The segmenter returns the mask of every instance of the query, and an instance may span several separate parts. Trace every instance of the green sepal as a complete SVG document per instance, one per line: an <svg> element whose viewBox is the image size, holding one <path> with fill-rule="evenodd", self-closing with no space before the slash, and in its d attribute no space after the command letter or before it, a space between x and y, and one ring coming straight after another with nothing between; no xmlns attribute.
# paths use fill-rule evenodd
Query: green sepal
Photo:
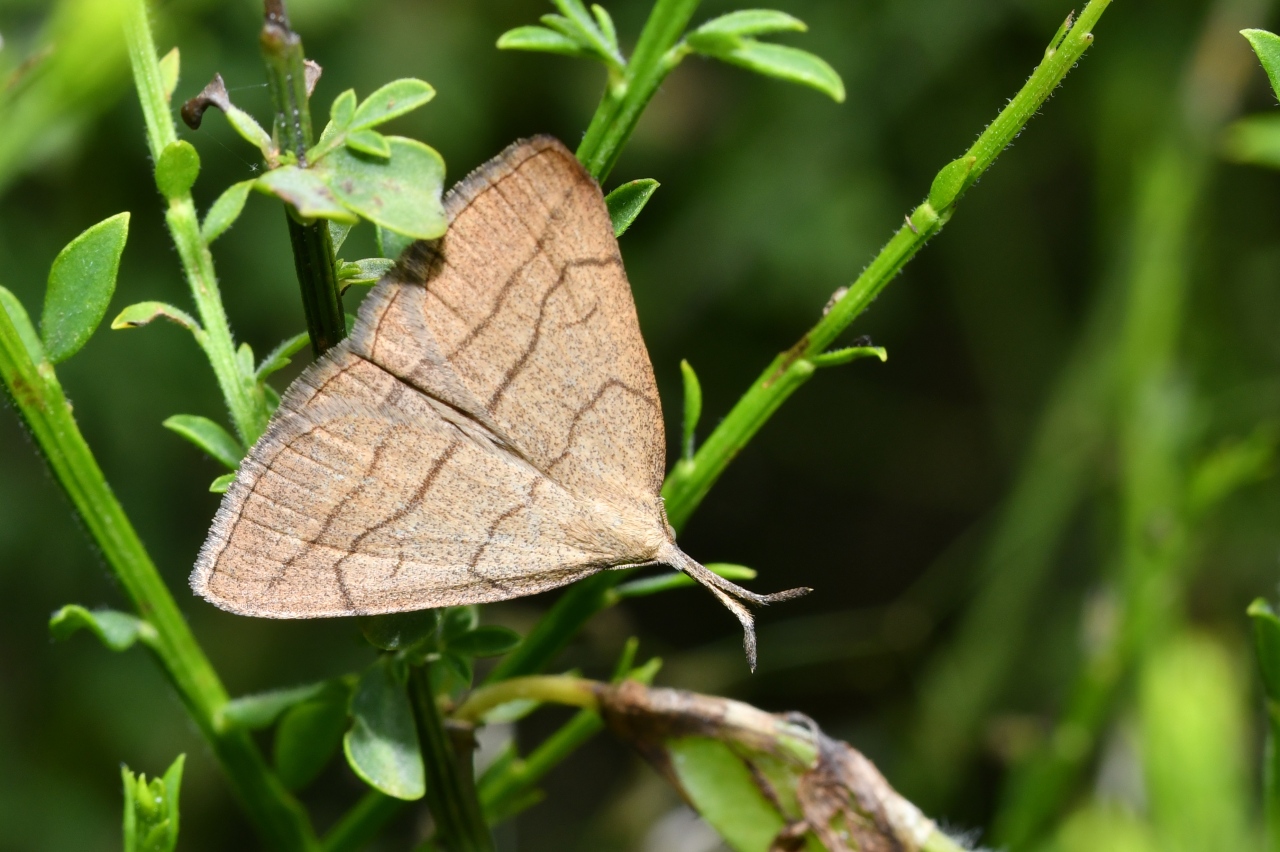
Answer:
<svg viewBox="0 0 1280 852"><path fill-rule="evenodd" d="M1245 29L1240 32L1249 42L1260 61L1278 98L1280 98L1280 37L1270 32L1259 29Z"/></svg>
<svg viewBox="0 0 1280 852"><path fill-rule="evenodd" d="M41 321L41 339L49 361L56 363L64 361L82 348L102 321L114 292L121 258L127 238L130 213L124 212L111 217L89 228L64 247L51 265Z"/></svg>
<svg viewBox="0 0 1280 852"><path fill-rule="evenodd" d="M200 328L196 320L184 311L166 303L155 301L149 301L134 304L125 308L112 321L110 326L111 330L118 330L143 327L157 319L163 318L197 333Z"/></svg>
<svg viewBox="0 0 1280 852"><path fill-rule="evenodd" d="M621 237L629 228L642 211L660 184L654 179L639 179L622 184L609 193L605 199L614 231L615 237Z"/></svg>
<svg viewBox="0 0 1280 852"><path fill-rule="evenodd" d="M394 675L392 657L383 657L362 675L351 700L350 711L354 723L343 739L344 754L353 771L370 786L391 797L407 800L421 799L425 792L425 774L413 713L405 685Z"/></svg>
<svg viewBox="0 0 1280 852"><path fill-rule="evenodd" d="M447 648L452 653L468 657L491 657L506 654L518 646L522 640L521 635L506 627L492 625L478 627L448 641Z"/></svg>
<svg viewBox="0 0 1280 852"><path fill-rule="evenodd" d="M694 456L696 429L701 417L703 402L701 386L695 371L687 360L682 360L680 364L683 382L683 422L681 451L686 461L692 461Z"/></svg>
<svg viewBox="0 0 1280 852"><path fill-rule="evenodd" d="M211 243L228 230L243 211L249 192L254 188L256 180L250 179L233 184L225 190L211 206L200 227L202 237L206 244Z"/></svg>
<svg viewBox="0 0 1280 852"><path fill-rule="evenodd" d="M238 467L245 452L239 441L220 425L209 419L198 415L178 414L167 418L161 425L184 438L210 456L233 471Z"/></svg>
<svg viewBox="0 0 1280 852"><path fill-rule="evenodd" d="M157 642L158 634L151 624L131 614L107 609L91 611L79 605L66 605L53 614L49 622L49 628L54 640L65 640L80 629L88 629L109 649L117 652L125 651L139 641L150 646Z"/></svg>
<svg viewBox="0 0 1280 852"><path fill-rule="evenodd" d="M133 774L126 765L121 767L124 796L124 811L123 824L124 852L172 852L176 847L179 830L179 793L186 755L179 755L162 777L148 781L144 774Z"/></svg>

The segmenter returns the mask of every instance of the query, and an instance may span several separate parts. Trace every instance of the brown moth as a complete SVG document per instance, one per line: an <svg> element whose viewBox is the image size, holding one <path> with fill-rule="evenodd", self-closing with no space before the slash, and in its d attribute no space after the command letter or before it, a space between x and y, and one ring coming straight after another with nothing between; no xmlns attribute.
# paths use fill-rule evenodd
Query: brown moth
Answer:
<svg viewBox="0 0 1280 852"><path fill-rule="evenodd" d="M415 243L364 301L352 334L309 367L289 388L267 431L248 454L220 507L190 579L194 591L225 610L260 617L305 618L377 614L502 600L549 590L606 569L665 563L705 585L742 622L749 661L755 665L753 618L742 602L763 604L804 594L803 588L766 596L747 591L708 570L678 549L660 497L665 461L664 430L656 384L607 209L598 185L559 141L543 137L516 143L460 183L445 199L451 226L441 240Z"/></svg>

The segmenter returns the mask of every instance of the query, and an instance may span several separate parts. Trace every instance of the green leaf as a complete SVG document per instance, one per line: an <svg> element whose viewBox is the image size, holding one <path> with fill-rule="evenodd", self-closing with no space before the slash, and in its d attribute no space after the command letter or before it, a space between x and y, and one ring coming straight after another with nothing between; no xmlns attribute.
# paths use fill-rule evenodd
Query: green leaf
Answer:
<svg viewBox="0 0 1280 852"><path fill-rule="evenodd" d="M698 47L691 40L690 45L695 51L748 69L764 75L810 87L826 94L837 102L844 102L845 88L840 76L829 64L812 53L788 46L757 41L749 38L723 40L719 37Z"/></svg>
<svg viewBox="0 0 1280 852"><path fill-rule="evenodd" d="M499 656L509 652L519 645L522 640L521 636L514 631L502 626L482 626L461 635L449 641L447 647L450 652L470 657L488 657Z"/></svg>
<svg viewBox="0 0 1280 852"><path fill-rule="evenodd" d="M361 618L359 622L360 628L366 640L375 647L387 651L402 651L419 645L434 636L439 620L439 611L434 609L380 615Z"/></svg>
<svg viewBox="0 0 1280 852"><path fill-rule="evenodd" d="M414 242L414 238L391 231L377 225L376 234L378 247L382 257L394 261Z"/></svg>
<svg viewBox="0 0 1280 852"><path fill-rule="evenodd" d="M114 292L121 257L127 238L130 213L124 212L109 218L89 228L77 237L60 252L51 266L41 322L41 338L49 360L54 363L65 361L83 347L103 319Z"/></svg>
<svg viewBox="0 0 1280 852"><path fill-rule="evenodd" d="M684 390L683 425L681 449L686 460L690 461L694 458L696 428L700 420L703 402L700 383L694 370L687 360L681 360L681 369Z"/></svg>
<svg viewBox="0 0 1280 852"><path fill-rule="evenodd" d="M669 740L666 744L670 757L670 764L684 794L698 812L734 850L751 850L761 852L771 849L774 838L787 825L778 810L763 794L753 773L729 745L714 739L691 736Z"/></svg>
<svg viewBox="0 0 1280 852"><path fill-rule="evenodd" d="M329 176L320 172L319 168L305 169L290 165L271 170L254 181L255 188L277 196L293 206L302 218L321 218L344 222L355 223L359 218L340 201L325 179ZM321 162L328 163L332 156Z"/></svg>
<svg viewBox="0 0 1280 852"><path fill-rule="evenodd" d="M398 682L393 673L391 657L384 657L362 674L351 702L352 726L343 739L345 755L353 771L373 788L395 798L410 800L421 798L425 791L424 769L412 710L404 684Z"/></svg>
<svg viewBox="0 0 1280 852"><path fill-rule="evenodd" d="M327 143L349 128L354 117L357 101L354 89L348 89L339 94L335 99L330 108L330 119L323 131L316 147L317 149L325 147Z"/></svg>
<svg viewBox="0 0 1280 852"><path fill-rule="evenodd" d="M231 472L218 477L210 484L209 491L211 493L223 494L227 492L237 476L236 472Z"/></svg>
<svg viewBox="0 0 1280 852"><path fill-rule="evenodd" d="M0 285L0 308L7 313L26 349L28 356L33 363L38 365L47 361L43 345L24 307L14 294L6 288Z"/></svg>
<svg viewBox="0 0 1280 852"><path fill-rule="evenodd" d="M621 185L608 194L605 199L614 231L615 237L621 237L629 228L644 208L660 184L654 179L637 179Z"/></svg>
<svg viewBox="0 0 1280 852"><path fill-rule="evenodd" d="M464 606L450 607L444 611L441 634L446 644L450 643L455 638L473 630L478 626L479 618L479 608L473 605Z"/></svg>
<svg viewBox="0 0 1280 852"><path fill-rule="evenodd" d="M124 816L123 820L124 852L173 852L177 843L179 828L179 792L186 755L180 755L161 778L148 781L143 774L134 775L125 765L121 769L124 794Z"/></svg>
<svg viewBox="0 0 1280 852"><path fill-rule="evenodd" d="M967 187L970 174L977 160L976 156L969 156L952 161L941 169L934 178L929 193L929 202L935 211L940 211L952 205Z"/></svg>
<svg viewBox="0 0 1280 852"><path fill-rule="evenodd" d="M262 692L240 697L229 701L224 705L219 715L220 728L255 730L269 727L284 713L292 707L330 693L335 693L344 698L347 694L345 688L337 688L334 681L323 681L314 683Z"/></svg>
<svg viewBox="0 0 1280 852"><path fill-rule="evenodd" d="M308 345L310 339L307 332L302 332L289 339L282 342L266 356L256 370L255 376L259 382L290 364L292 356Z"/></svg>
<svg viewBox="0 0 1280 852"><path fill-rule="evenodd" d="M550 53L578 58L592 58L593 54L572 38L545 27L535 26L521 26L508 31L500 36L496 44L497 48L505 50L521 50Z"/></svg>
<svg viewBox="0 0 1280 852"><path fill-rule="evenodd" d="M251 115L233 106L228 102L224 109L224 113L229 122L241 137L259 149L265 159L270 161L275 151L271 137Z"/></svg>
<svg viewBox="0 0 1280 852"><path fill-rule="evenodd" d="M689 39L691 46L696 36L711 35L737 37L748 37L776 32L793 31L800 32L807 31L807 27L803 21L783 12L772 10L742 10L726 14L708 21L697 28Z"/></svg>
<svg viewBox="0 0 1280 852"><path fill-rule="evenodd" d="M401 234L419 239L432 239L443 234L448 224L441 199L445 172L443 160L434 149L414 140L394 136L386 137L391 149L390 159L370 157L343 147L332 152L311 170L325 175L334 196L351 211L376 224Z"/></svg>
<svg viewBox="0 0 1280 852"><path fill-rule="evenodd" d="M363 129L350 132L346 137L345 144L354 151L382 158L389 158L391 154L391 149L386 137L376 131L369 129Z"/></svg>
<svg viewBox="0 0 1280 852"><path fill-rule="evenodd" d="M1247 612L1253 620L1256 652L1267 696L1271 701L1280 701L1280 619L1265 599L1259 598L1250 605Z"/></svg>
<svg viewBox="0 0 1280 852"><path fill-rule="evenodd" d="M180 64L180 55L178 47L174 47L158 61L163 91L166 101L171 101L179 80Z"/></svg>
<svg viewBox="0 0 1280 852"><path fill-rule="evenodd" d="M77 605L67 605L55 612L49 622L50 630L55 640L65 640L82 628L89 630L110 650L118 652L126 650L139 640L149 645L157 640L157 633L152 625L131 614L106 609L92 611Z"/></svg>
<svg viewBox="0 0 1280 852"><path fill-rule="evenodd" d="M619 599L627 599L652 595L676 589L692 587L698 584L691 577L677 571L631 581L619 585L614 592ZM735 581L747 581L755 579L758 575L757 571L745 566L726 563L708 563L705 567L722 577Z"/></svg>
<svg viewBox="0 0 1280 852"><path fill-rule="evenodd" d="M619 51L619 45L616 26L608 11L599 4L592 4L591 10L599 29L600 33L604 36L612 50L615 52Z"/></svg>
<svg viewBox="0 0 1280 852"><path fill-rule="evenodd" d="M205 417L194 415L179 414L170 417L163 422L163 426L186 439L211 457L233 470L238 467L245 451L238 441L219 424Z"/></svg>
<svg viewBox="0 0 1280 852"><path fill-rule="evenodd" d="M162 151L155 165L155 180L160 192L168 199L180 197L188 193L198 177L200 169L200 159L195 147L183 139L170 142Z"/></svg>
<svg viewBox="0 0 1280 852"><path fill-rule="evenodd" d="M307 786L324 768L341 745L348 721L346 694L334 692L329 697L303 702L290 708L281 719L274 740L273 758L277 773L287 788L297 790Z"/></svg>
<svg viewBox="0 0 1280 852"><path fill-rule="evenodd" d="M1245 29L1240 32L1249 42L1259 59L1267 74L1274 92L1280 98L1280 37L1267 31L1259 29Z"/></svg>
<svg viewBox="0 0 1280 852"><path fill-rule="evenodd" d="M256 181L252 179L233 184L215 200L201 224L201 236L207 245L211 243L228 230L242 212L249 193L254 187Z"/></svg>
<svg viewBox="0 0 1280 852"><path fill-rule="evenodd" d="M436 93L433 87L424 81L412 78L404 78L390 82L378 89L362 102L356 110L350 124L352 130L366 129L391 120L422 106L434 98Z"/></svg>
<svg viewBox="0 0 1280 852"><path fill-rule="evenodd" d="M185 312L175 307L162 302L150 301L128 306L113 320L110 327L114 330L142 327L159 318L163 318L182 326L192 331L198 330L199 326L195 319Z"/></svg>
<svg viewBox="0 0 1280 852"><path fill-rule="evenodd" d="M883 362L887 362L887 352L883 347L867 346L854 346L826 352L810 357L809 361L816 367L823 368L843 365L865 358L875 358Z"/></svg>
<svg viewBox="0 0 1280 852"><path fill-rule="evenodd" d="M395 265L395 261L384 258L368 258L352 262L345 262L340 265L337 276L342 286L343 292L349 286L370 285L375 284L385 276Z"/></svg>

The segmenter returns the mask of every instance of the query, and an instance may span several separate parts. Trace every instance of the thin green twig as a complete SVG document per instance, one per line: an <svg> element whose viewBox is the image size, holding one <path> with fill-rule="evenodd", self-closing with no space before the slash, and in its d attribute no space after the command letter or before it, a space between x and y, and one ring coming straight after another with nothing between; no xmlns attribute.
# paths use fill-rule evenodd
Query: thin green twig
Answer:
<svg viewBox="0 0 1280 852"><path fill-rule="evenodd" d="M185 192L167 199L166 221L190 286L203 332L198 338L210 362L237 433L247 447L265 430L269 411L261 386L238 366L232 332L221 300L211 254L200 233L199 220L191 193ZM159 162L162 152L177 139L148 20L145 0L129 0L125 28L129 56L146 126L149 149L154 162Z"/></svg>
<svg viewBox="0 0 1280 852"><path fill-rule="evenodd" d="M265 839L275 848L297 852L309 852L317 847L306 813L271 771L246 731L224 729L217 721L228 696L214 669L198 644L125 513L111 491L91 451L80 433L51 363L34 363L8 314L0 308L0 372L10 396L60 484L140 616L155 629L156 639L149 643L190 714L215 753L238 799Z"/></svg>

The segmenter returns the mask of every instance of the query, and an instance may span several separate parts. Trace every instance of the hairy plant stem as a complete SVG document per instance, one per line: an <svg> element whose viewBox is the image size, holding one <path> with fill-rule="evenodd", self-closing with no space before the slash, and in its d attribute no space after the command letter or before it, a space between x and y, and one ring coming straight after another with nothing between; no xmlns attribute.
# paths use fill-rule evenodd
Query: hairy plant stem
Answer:
<svg viewBox="0 0 1280 852"><path fill-rule="evenodd" d="M701 0L656 0L627 66L626 75L620 80L612 80L590 123L576 156L601 184L606 180L647 105L667 75L679 60L668 55L680 39Z"/></svg>
<svg viewBox="0 0 1280 852"><path fill-rule="evenodd" d="M298 852L317 849L306 813L271 771L246 730L225 728L218 723L219 713L229 696L196 640L125 513L112 492L78 428L51 363L34 363L8 314L0 308L0 374L13 401L51 469L141 618L155 629L155 639L148 643L187 709L219 761L239 801L271 847Z"/></svg>
<svg viewBox="0 0 1280 852"><path fill-rule="evenodd" d="M255 378L242 372L237 364L234 340L221 298L210 252L200 233L199 220L190 192L169 198L165 218L192 292L202 330L197 337L210 362L236 431L245 446L251 445L265 429L269 414L266 398ZM148 19L145 0L129 0L125 23L126 38L130 60L147 131L149 149L154 162L158 162L164 149L177 140Z"/></svg>
<svg viewBox="0 0 1280 852"><path fill-rule="evenodd" d="M294 153L300 166L307 166L306 151L313 143L313 131L309 107L304 50L300 36L291 29L283 0L266 0L264 24L260 39L274 110L273 132L279 148ZM333 246L327 222L323 220L302 221L287 207L286 216L308 331L314 353L317 357L346 336L345 320L335 268Z"/></svg>
<svg viewBox="0 0 1280 852"><path fill-rule="evenodd" d="M860 276L796 345L776 357L746 392L689 461L679 463L668 476L663 489L668 519L679 531L726 468L788 397L808 381L819 367L817 361L931 237L937 234L952 216L959 195L940 211L927 202L920 204ZM1055 49L1050 50L1025 84L964 155L972 160L966 185L972 185L1014 139L1093 42L1092 29L1112 0L1091 0ZM491 674L487 682L541 671L592 615L608 604L611 588L628 576L628 572L610 571L581 581L565 592L522 643ZM593 173L616 157L616 151L594 137L613 138L614 132L597 129L602 113L609 109L611 94L607 94L578 155ZM646 28L655 27L654 18L663 6L680 7L686 23L696 3L659 0Z"/></svg>
<svg viewBox="0 0 1280 852"><path fill-rule="evenodd" d="M471 744L459 748L447 729L431 688L428 665L410 667L409 689L422 750L426 775L426 800L436 825L435 844L445 852L490 852L494 849L493 840L476 795ZM464 735L468 740L473 735L468 731Z"/></svg>

